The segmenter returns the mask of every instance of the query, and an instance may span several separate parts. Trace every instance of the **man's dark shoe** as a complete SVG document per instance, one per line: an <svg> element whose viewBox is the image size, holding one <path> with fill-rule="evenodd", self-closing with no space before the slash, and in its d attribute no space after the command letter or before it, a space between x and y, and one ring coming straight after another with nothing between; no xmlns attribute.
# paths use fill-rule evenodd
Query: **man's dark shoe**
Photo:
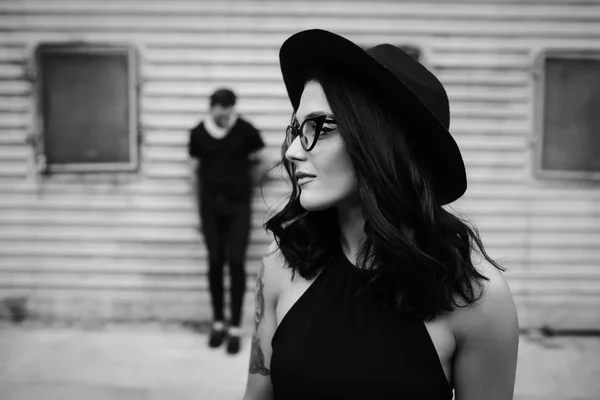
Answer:
<svg viewBox="0 0 600 400"><path fill-rule="evenodd" d="M227 353L232 355L238 353L240 349L240 337L236 335L233 335L229 337L229 338L227 346Z"/></svg>
<svg viewBox="0 0 600 400"><path fill-rule="evenodd" d="M226 330L224 329L216 329L212 328L210 332L209 339L209 347L214 348L221 346L221 345L224 341L226 336Z"/></svg>

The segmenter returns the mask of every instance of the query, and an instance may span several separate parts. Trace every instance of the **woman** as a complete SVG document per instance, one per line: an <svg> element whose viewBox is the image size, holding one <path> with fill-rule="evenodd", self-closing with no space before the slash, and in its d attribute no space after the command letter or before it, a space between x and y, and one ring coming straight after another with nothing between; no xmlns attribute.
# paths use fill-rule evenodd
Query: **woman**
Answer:
<svg viewBox="0 0 600 400"><path fill-rule="evenodd" d="M294 184L288 204L265 224L277 240L265 258L257 281L255 325L245 399L451 399L453 394L457 400L486 399L512 399L518 346L518 325L515 307L501 267L488 257L476 231L442 207L460 197L466 191L466 173L459 149L449 133L449 106L444 87L428 70L401 50L391 45L380 45L366 51L342 37L326 31L310 30L293 35L283 45L280 52L281 71L295 112L282 149L284 165Z"/></svg>

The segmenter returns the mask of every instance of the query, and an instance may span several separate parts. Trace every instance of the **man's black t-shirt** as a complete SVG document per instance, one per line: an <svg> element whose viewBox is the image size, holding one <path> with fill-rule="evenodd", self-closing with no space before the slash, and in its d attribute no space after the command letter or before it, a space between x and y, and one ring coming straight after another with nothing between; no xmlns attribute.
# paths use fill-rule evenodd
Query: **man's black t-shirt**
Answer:
<svg viewBox="0 0 600 400"><path fill-rule="evenodd" d="M199 176L203 193L221 194L231 200L235 200L249 202L252 190L252 181L250 173L250 163L248 159L249 154L264 147L259 131L248 122L239 117L226 136L220 139L215 138L208 133L203 122L191 130L188 148L190 156L200 159Z"/></svg>

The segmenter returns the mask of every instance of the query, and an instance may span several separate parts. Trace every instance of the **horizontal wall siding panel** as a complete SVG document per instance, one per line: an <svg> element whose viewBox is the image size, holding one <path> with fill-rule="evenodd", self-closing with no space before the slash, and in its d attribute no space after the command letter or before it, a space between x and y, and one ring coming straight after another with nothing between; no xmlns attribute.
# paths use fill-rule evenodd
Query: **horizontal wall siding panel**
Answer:
<svg viewBox="0 0 600 400"><path fill-rule="evenodd" d="M154 230L149 230L145 228L131 228L117 227L112 229L105 227L101 230L94 227L79 227L75 228L67 227L26 227L5 225L0 228L0 240L4 242L19 241L66 243L94 242L103 243L115 241L122 244L130 243L153 244L180 244L193 245L200 241L198 232L187 227L183 228L177 227L172 228L164 227ZM588 232L538 232L534 235L529 235L528 232L515 231L508 235L503 232L498 233L488 232L485 237L486 242L491 246L508 247L515 247L525 244L532 247L541 248L559 248L594 249L600 241L600 233L596 234ZM257 227L251 230L252 241L267 243L270 241L270 235L264 232L263 227Z"/></svg>
<svg viewBox="0 0 600 400"><path fill-rule="evenodd" d="M458 209L465 209L467 213L471 213L475 215L488 214L498 214L509 213L533 215L575 216L596 216L600 215L600 207L588 201L572 202L567 201L563 202L552 202L548 201L540 202L534 202L512 201L509 198L502 201L495 202L491 199L486 201L470 201L466 198L453 206Z"/></svg>
<svg viewBox="0 0 600 400"><path fill-rule="evenodd" d="M530 182L525 185L520 185L497 187L496 188L489 186L484 182L468 188L465 198L483 200L493 202L497 200L510 199L515 200L524 199L540 201L550 199L554 201L569 201L574 200L587 202L588 204L600 201L600 192L592 190L588 190L595 184L587 182L571 182L570 186L559 182Z"/></svg>
<svg viewBox="0 0 600 400"><path fill-rule="evenodd" d="M196 212L175 213L137 212L118 213L114 215L98 212L69 212L61 211L54 213L58 216L53 218L38 216L49 213L40 211L29 213L25 217L23 212L11 212L10 216L0 218L2 224L0 236L7 241L27 239L38 241L46 240L51 241L62 241L93 240L104 241L177 242L194 243L198 241L203 241L202 224ZM263 226L267 219L267 214L255 212L252 217L253 227L251 231L252 237L262 241L271 234L264 231ZM103 215L104 219L99 219L98 214Z"/></svg>
<svg viewBox="0 0 600 400"><path fill-rule="evenodd" d="M432 35L436 34L479 35L483 32L487 35L523 35L549 37L600 37L596 21L583 20L575 22L568 21L564 22L507 19L503 21L464 17L440 20L433 24L431 20L421 17L412 17L399 24L396 19L378 18L357 18L355 23L351 19L332 16L323 16L316 13L309 19L301 19L290 17L269 18L265 17L229 16L150 16L141 15L134 18L124 15L101 16L89 14L82 15L77 18L51 17L44 15L27 14L23 15L0 15L0 26L7 30L19 29L37 32L58 31L111 31L120 30L124 31L185 32L213 32L225 29L231 32L261 32L266 33L286 31L293 25L297 30L314 28L316 26L326 26L331 30L347 33L376 32L388 34L413 34Z"/></svg>
<svg viewBox="0 0 600 400"><path fill-rule="evenodd" d="M463 154L470 183L465 197L449 207L478 225L489 253L509 269L506 274L516 299L522 326L585 327L600 328L600 206L599 186L588 182L546 182L533 179L531 169L534 63L541 50L548 48L600 50L600 3L559 0L531 1L404 1L400 2L334 1L122 1L116 2L15 0L0 6L0 265L0 297L17 293L26 294L36 315L66 318L155 318L167 320L207 318L210 314L206 284L206 253L198 219L192 166L186 153L190 129L206 116L207 96L219 86L231 86L239 96L238 111L261 130L270 157L278 158L291 111L277 61L280 44L292 33L304 28L323 27L340 32L366 47L383 42L419 46L425 63L445 85L451 102L451 130ZM35 171L34 152L27 138L35 131L35 75L30 61L37 43L46 42L87 41L133 45L139 55L140 86L141 162L138 173L39 176ZM269 206L276 208L284 205L289 188L281 169L270 174L261 194L257 187L254 194L251 242L248 252L249 291L270 237L262 228ZM252 296L247 296L246 307L252 307Z"/></svg>
<svg viewBox="0 0 600 400"><path fill-rule="evenodd" d="M25 113L0 113L0 127L4 129L13 130L11 129L27 128L30 124L30 116Z"/></svg>
<svg viewBox="0 0 600 400"><path fill-rule="evenodd" d="M94 257L96 258L56 258L48 259L32 257L3 257L0 261L0 270L6 273L13 271L18 272L34 272L39 271L49 273L55 272L60 273L100 274L107 275L140 274L149 274L157 276L165 275L169 276L202 275L207 274L207 266L206 261L198 258L173 260L166 265L164 260L142 259L117 259ZM257 272L261 264L259 260L251 260L247 266L250 272Z"/></svg>
<svg viewBox="0 0 600 400"><path fill-rule="evenodd" d="M118 227L114 228L106 227L100 230L95 227L50 227L20 226L2 225L0 229L0 240L8 242L12 241L59 242L68 242L73 243L90 241L95 242L111 242L116 241L120 243L132 242L149 243L165 243L194 244L200 241L198 231L189 227L161 227L160 229L150 230L144 227L139 228L133 227ZM268 242L268 236L260 226L251 230L250 234L255 241ZM565 240L570 240L567 236Z"/></svg>
<svg viewBox="0 0 600 400"><path fill-rule="evenodd" d="M465 118L454 118L451 123L453 133L455 132L457 136L464 134L492 134L494 133L506 135L526 135L527 131L522 121L511 121L496 119L491 125L489 119ZM141 120L143 126L149 129L170 129L183 131L188 135L184 138L189 140L189 135L188 130L193 127L198 123L198 117L190 113L148 114L143 114ZM270 130L275 131L279 129L283 134L286 127L290 120L290 114L284 113L274 117L266 114L248 115L248 119L255 125L265 130ZM15 118L15 124L22 122Z"/></svg>
<svg viewBox="0 0 600 400"><path fill-rule="evenodd" d="M587 280L596 281L600 280L599 270L592 265L579 264L581 265L570 265L568 269L565 269L555 265L548 265L546 266L540 265L533 269L529 268L525 269L508 269L506 273L509 279L534 280L539 280L561 282L565 279L578 280ZM523 287L523 291L527 291L527 287Z"/></svg>
<svg viewBox="0 0 600 400"><path fill-rule="evenodd" d="M87 226L101 228L108 226L121 227L184 227L190 229L192 224L196 223L198 218L196 210L182 211L166 211L162 212L153 210L147 211L134 210L111 215L101 210L53 210L52 214L44 210L33 210L28 208L21 210L13 210L0 214L0 224L16 226L34 226L45 227L60 226L64 227ZM502 212L488 215L480 214L476 217L466 218L482 226L480 230L484 235L488 232L497 232L505 234L516 231L525 231L530 234L534 232L546 233L551 232L599 232L600 216L592 217L585 215L579 216L567 215L563 216L547 215L515 215ZM256 210L253 214L253 225L257 226L266 221L267 213Z"/></svg>
<svg viewBox="0 0 600 400"><path fill-rule="evenodd" d="M517 153L501 152L482 152L484 151L476 152L463 151L463 159L467 168L481 167L508 168L521 168L525 167L528 161L528 155L524 152Z"/></svg>
<svg viewBox="0 0 600 400"><path fill-rule="evenodd" d="M484 236L489 232L495 232L507 234L517 231L525 231L530 235L534 233L566 232L595 233L599 231L600 218L591 218L587 216L562 216L564 217L553 216L507 215L503 213L495 215L480 215L476 218L467 218L481 226L480 231Z"/></svg>
<svg viewBox="0 0 600 400"><path fill-rule="evenodd" d="M23 46L12 46L8 44L4 44L0 49L0 60L3 64L3 68L9 68L12 63L17 63L24 62L27 56L27 49Z"/></svg>
<svg viewBox="0 0 600 400"><path fill-rule="evenodd" d="M43 281L42 288L86 288L91 290L98 289L135 290L150 290L155 289L159 290L182 291L205 291L207 287L205 276L185 276L177 278L170 278L163 276L144 276L140 275L124 276L119 276L117 280L112 276L100 276L96 275L88 276L81 274L72 275L70 274L46 274L40 273L34 274L8 274L4 277L0 272L0 281L10 287L29 287Z"/></svg>
<svg viewBox="0 0 600 400"><path fill-rule="evenodd" d="M127 228L132 232L135 228L144 229L154 228L158 232L153 234L159 238L168 233L170 228L176 228L185 229L185 235L178 234L172 239L190 237L194 240L201 237L196 231L201 225L195 210L180 212L134 211L119 212L112 215L102 211L54 211L50 217L45 209L35 211L12 211L0 217L0 223L12 229L19 227L25 227L39 229L62 229L72 236L76 236L76 232L82 227L93 229L104 229L109 228L118 229ZM562 233L575 235L567 241L577 245L577 234L597 235L599 231L597 227L600 222L600 217L591 218L580 216L565 216L561 218L554 218L546 215L535 217L502 213L498 213L488 216L481 216L467 219L483 226L480 230L483 236L484 242L488 241L489 235L493 234L501 238L507 235L513 236L538 234L543 235L550 235L555 242L557 237ZM259 238L262 234L262 224L267 220L269 213L256 210L253 215L254 232ZM521 241L515 243L530 246L533 242L526 238ZM9 240L13 237L10 232L4 236ZM140 239L150 234L150 233L139 235ZM72 233L66 229L73 229ZM51 234L46 235L51 238Z"/></svg>
<svg viewBox="0 0 600 400"><path fill-rule="evenodd" d="M31 84L27 82L21 81L14 81L11 80L7 81L0 81L0 95L5 96L5 95L10 96L27 95L31 95Z"/></svg>
<svg viewBox="0 0 600 400"><path fill-rule="evenodd" d="M468 57L469 61L469 68L491 68L498 69L527 70L530 68L530 57L529 52L517 53L513 54L509 53L503 53L492 51L486 54L474 53L464 53L456 51L451 52L445 51L432 53L428 55L427 62L434 67L447 68L452 68L463 67L465 63L465 58Z"/></svg>
<svg viewBox="0 0 600 400"><path fill-rule="evenodd" d="M234 33L206 35L205 33L159 32L116 32L111 31L95 32L84 31L76 32L59 32L45 31L42 39L47 42L57 42L78 40L100 42L127 42L145 47L153 45L169 47L174 45L179 46L185 45L192 47L202 46L217 49L225 47L236 49L243 48L270 48L277 49L289 35L285 33L275 34L253 32L251 36L246 33ZM9 45L35 44L41 40L39 32L24 30L12 30L5 33L5 42Z"/></svg>
<svg viewBox="0 0 600 400"><path fill-rule="evenodd" d="M181 186L175 186L171 188L159 189L160 183L156 182L156 186L144 186L120 194L128 197L130 201L115 201L110 198L119 193L114 190L98 190L89 192L97 201L93 203L87 202L92 196L81 196L81 191L76 189L72 190L70 185L62 185L54 188L50 187L36 191L27 188L23 188L15 182L16 189L12 191L5 189L11 182L4 182L4 189L0 188L0 192L4 198L2 205L7 209L21 205L24 210L38 200L48 200L47 207L40 203L39 210L59 208L62 204L67 208L83 202L86 204L72 210L78 212L84 209L105 208L117 209L132 206L159 212L154 206L157 202L164 202L164 209L175 209L186 205L185 201L194 193L192 182L182 182ZM484 217L489 213L495 211L502 213L509 211L519 215L530 215L533 222L535 217L550 212L554 218L573 217L577 214L591 218L594 208L588 204L598 201L597 196L592 196L588 194L576 193L570 198L566 196L558 196L540 213L528 214L532 206L537 206L536 197L540 194L535 192L515 193L520 187L507 186L487 187L487 192L478 193L474 189L468 189L464 199L451 205L452 210L468 214L472 212L471 207L477 207L478 217ZM263 194L258 187L254 193L255 199L260 200L264 199L268 202L288 194L288 184L282 181L267 181L263 188ZM56 195L63 187L66 192L59 196ZM72 201L69 197L76 197ZM584 205L583 209L578 207Z"/></svg>
<svg viewBox="0 0 600 400"><path fill-rule="evenodd" d="M180 199L158 198L150 202L145 201L120 202L101 200L91 201L88 203L82 203L82 200L56 201L57 200L44 201L20 200L22 201L0 199L0 212L14 212L15 209L20 210L24 210L31 209L40 212L52 212L73 210L73 212L82 212L90 210L107 214L114 213L116 218L119 213L128 213L137 211L158 212L190 212L196 210L196 200L191 195ZM282 195L273 195L267 198L255 195L251 204L256 213L263 213L270 209L274 208L288 200ZM16 176L21 178L21 175L14 174Z"/></svg>
<svg viewBox="0 0 600 400"><path fill-rule="evenodd" d="M275 17L279 16L300 15L313 18L315 12L339 15L346 17L355 16L359 17L372 16L379 18L391 18L425 16L434 19L446 19L450 17L477 17L498 19L549 19L554 18L579 21L600 20L600 7L591 3L582 6L581 1L557 1L559 4L549 5L553 1L539 2L535 4L524 4L516 7L508 1L504 4L469 4L465 2L445 1L452 6L444 6L444 1L434 1L428 3L438 3L436 8L429 4L405 2L399 3L382 2L366 3L358 1L348 8L347 2L312 2L292 1L283 3L275 1L250 2L246 1L231 1L226 4L208 2L172 1L167 4L157 1L146 1L144 9L140 10L138 1L124 1L116 2L107 7L105 3L87 3L79 1L55 1L51 3L38 1L2 5L6 12L50 15L55 14L61 15L69 14L74 15L105 14L158 15L214 15L269 16Z"/></svg>
<svg viewBox="0 0 600 400"><path fill-rule="evenodd" d="M0 159L12 162L20 162L21 164L25 164L32 150L22 145L20 146L4 146L0 147Z"/></svg>
<svg viewBox="0 0 600 400"><path fill-rule="evenodd" d="M277 68L278 56L278 51L274 49L265 50L255 49L237 50L233 52L223 49L207 49L204 51L200 50L180 49L169 50L167 49L154 49L151 47L144 52L144 58L150 66L163 63L170 64L177 66L185 65L189 63L202 65L207 64L216 64L217 67L224 64L236 65L237 64L247 64L260 66L267 65L272 69Z"/></svg>
<svg viewBox="0 0 600 400"><path fill-rule="evenodd" d="M514 87L528 87L530 82L531 74L526 71L517 71L509 69L505 69L471 68L470 64L465 65L463 61L463 65L452 68L436 66L436 75L444 85L449 84L460 85L458 84L470 85L505 86ZM474 103L473 106L485 106L485 104ZM450 104L451 108L454 105Z"/></svg>
<svg viewBox="0 0 600 400"><path fill-rule="evenodd" d="M518 280L511 286L511 291L514 291L516 295L523 294L527 294L528 296L543 295L566 295L575 294L583 296L596 296L600 295L600 279L589 280L564 280L559 282L555 281L546 281L538 279L525 282Z"/></svg>
<svg viewBox="0 0 600 400"><path fill-rule="evenodd" d="M446 88L448 96L451 100L468 100L472 101L483 100L495 101L502 100L520 101L529 100L529 92L523 88L518 88L490 86L491 87L479 86L470 87L468 86L458 86L448 85ZM205 98L211 94L215 86L219 86L225 84L217 81L211 86L202 83L174 81L170 82L158 81L151 81L143 85L144 94L152 97L169 96L180 96L184 97L195 96L200 96ZM232 85L241 96L257 96L278 97L283 100L287 98L285 87L279 83L274 82L267 84L260 82L240 82Z"/></svg>
<svg viewBox="0 0 600 400"><path fill-rule="evenodd" d="M177 129L148 129L144 129L143 140L145 144L156 146L175 146L182 147L187 146L189 138L189 130ZM284 134L281 127L276 130L267 131L261 127L261 131L264 135L263 139L266 144L272 146L280 146L282 143ZM195 126L198 121L192 125Z"/></svg>
<svg viewBox="0 0 600 400"><path fill-rule="evenodd" d="M521 149L519 152L499 152L491 151L487 152L481 151L475 152L463 151L463 158L468 166L483 166L506 167L524 167L530 156ZM188 165L189 157L187 153L187 148L175 147L152 147L150 146L145 149L143 156L146 161L151 162L159 162L180 163ZM279 145L274 148L269 150L276 156L279 152Z"/></svg>
<svg viewBox="0 0 600 400"><path fill-rule="evenodd" d="M517 247L503 247L496 245L489 244L490 254L498 259L500 263L509 267L515 264L515 269L524 264L530 268L534 268L538 265L553 265L562 266L568 270L570 264L590 264L597 265L600 261L600 254L598 253L597 246L587 247L580 246L580 247L567 248L563 247L559 248L541 248L525 245L528 243L522 243Z"/></svg>
<svg viewBox="0 0 600 400"><path fill-rule="evenodd" d="M221 86L227 82L215 82L212 87L202 83L151 81L143 85L144 94L150 96L155 97L167 95L168 96L199 96L206 99L214 90L214 86ZM281 98L282 100L286 98L285 86L274 84L265 85L259 82L249 82L241 82L235 84L235 88L240 97L244 96L257 96L257 95Z"/></svg>
<svg viewBox="0 0 600 400"><path fill-rule="evenodd" d="M118 243L87 241L88 242L79 241L75 247L72 242L52 242L36 243L33 247L31 242L13 240L9 242L3 241L0 245L0 256L8 256L13 257L22 254L27 254L32 257L106 257L158 259L164 260L179 259L207 258L205 247L200 240L195 244L151 243L132 242L125 245ZM257 259L266 253L267 243L256 242L249 245L247 254L250 259Z"/></svg>
<svg viewBox="0 0 600 400"><path fill-rule="evenodd" d="M0 270L4 273L17 272L22 273L26 272L31 273L38 272L53 273L117 275L138 274L146 274L156 276L171 276L202 275L207 273L207 265L205 259L199 257L192 259L178 259L165 264L165 260L155 259L120 259L95 257L91 258L79 258L75 257L63 258L15 257L4 256L0 261ZM561 281L565 279L578 280L600 280L600 275L594 263L581 263L572 265L566 269L557 264L545 264L516 268L512 266L507 267L506 276L511 280L522 280L524 285L530 280ZM257 272L261 265L259 259L248 261L247 268L252 273ZM527 290L527 286L521 286L523 293Z"/></svg>
<svg viewBox="0 0 600 400"><path fill-rule="evenodd" d="M0 288L4 285L10 287L30 287L36 284L40 289L49 288L86 288L92 290L112 289L121 290L144 290L177 291L194 291L201 292L207 290L207 282L205 274L165 275L151 275L133 274L129 276L123 275L114 276L108 275L62 274L38 272L34 274L20 273L14 273L4 274L0 271ZM594 296L600 295L600 279L592 280L573 280L564 282L548 281L537 279L531 282L517 281L512 288L515 295L565 295ZM254 280L247 280L247 291L251 291L255 285Z"/></svg>
<svg viewBox="0 0 600 400"><path fill-rule="evenodd" d="M84 226L97 227L114 226L135 227L133 226L147 227L184 227L189 229L198 218L196 211L172 211L162 212L137 210L110 215L103 211L60 210L49 213L45 210L33 210L28 208L23 210L13 210L0 214L0 224L17 226L48 227L57 226L61 227Z"/></svg>
<svg viewBox="0 0 600 400"><path fill-rule="evenodd" d="M25 144L26 137L26 133L21 129L16 130L14 129L8 129L2 128L0 131L0 145L4 146L7 145L16 145Z"/></svg>
<svg viewBox="0 0 600 400"><path fill-rule="evenodd" d="M30 112L30 100L25 97L20 97L15 96L11 97L0 97L0 115L3 115L7 113L16 114Z"/></svg>
<svg viewBox="0 0 600 400"><path fill-rule="evenodd" d="M532 37L525 35L506 38L501 38L487 37L484 33L478 37L450 36L425 42L429 45L427 47L431 52L444 51L450 49L454 49L458 51L470 50L487 51L491 49L501 52L521 49L527 49L532 56L543 49L551 47L565 49L594 49L600 47L600 42L599 38L591 37L583 37L575 39L571 39L562 37ZM461 67L462 69L471 70L467 62Z"/></svg>
<svg viewBox="0 0 600 400"><path fill-rule="evenodd" d="M493 150L498 152L517 151L521 151L525 150L527 139L523 137L513 136L491 136L487 137L481 136L455 136L455 140L461 150L484 151Z"/></svg>
<svg viewBox="0 0 600 400"><path fill-rule="evenodd" d="M25 241L13 241L0 244L0 256L7 259L19 257L25 254L30 258L100 258L117 258L125 260L154 260L168 263L189 260L206 260L207 255L201 240L197 244L173 246L173 244L149 246L143 243L129 243L125 247L117 244L80 242L76 248L71 244L62 242L46 243L37 243L33 246ZM501 264L512 270L543 268L550 266L561 267L568 271L570 265L584 265L597 266L600 261L600 254L595 247L589 248L580 247L574 248L524 248L522 243L518 246L503 246L491 244L484 239L488 253ZM248 251L249 261L258 260L266 251L266 244L262 243L251 244Z"/></svg>
<svg viewBox="0 0 600 400"><path fill-rule="evenodd" d="M190 194L176 195L165 194L150 197L144 194L129 194L121 197L106 195L81 195L75 194L66 196L49 193L37 194L16 194L3 196L0 200L0 209L8 210L13 209L19 209L57 210L61 209L82 210L150 210L154 211L165 210L185 210L196 205ZM477 215L494 213L498 214L507 213L522 214L526 212L530 215L576 216L577 215L591 217L600 214L600 207L590 199L559 199L551 201L546 201L541 204L534 200L514 199L509 197L494 199L471 200L468 191L465 198L453 204L450 208L459 212L470 213ZM283 183L277 189L265 194L260 194L259 190L255 190L254 203L257 208L263 201L271 205L286 193Z"/></svg>
<svg viewBox="0 0 600 400"><path fill-rule="evenodd" d="M8 160L6 161L0 161L0 177L16 177L25 178L28 171L28 167L24 161L14 160Z"/></svg>
<svg viewBox="0 0 600 400"><path fill-rule="evenodd" d="M240 79L248 77L238 71L237 65L254 67L258 72L253 78L258 79L273 80L278 78L278 67L273 65L278 61L278 51L264 50L229 51L209 49L180 49L176 51L150 48L144 52L144 60L148 63L143 72L145 76L158 79L167 78L178 75L183 79L187 78L212 79L221 77ZM480 70L484 68L519 70L527 71L530 67L531 57L530 52L512 54L500 53L495 51L484 54L472 52L461 53L455 51L451 53L443 52L428 54L426 62L431 67L443 69L449 69L464 68L465 57L469 58L469 69ZM6 74L10 72L16 77L21 76L22 71L13 67L5 67ZM500 81L495 83L516 84L523 83L509 76ZM231 67L223 69L222 64L230 64Z"/></svg>
<svg viewBox="0 0 600 400"><path fill-rule="evenodd" d="M525 180L527 176L525 171L521 170L522 169L511 170L506 169L500 170L492 168L473 170L469 172L469 179L474 183L485 181L501 183L513 183ZM156 163L151 166L149 166L142 172L145 176L151 179L170 178L182 178L190 175L187 166L168 164L161 165Z"/></svg>
<svg viewBox="0 0 600 400"><path fill-rule="evenodd" d="M74 195L66 196L48 193L41 195L29 194L18 194L0 197L0 209L28 208L43 210L69 209L78 210L174 210L185 210L196 205L190 195L169 195L149 197L145 195L135 194L120 196ZM600 205L587 199L575 200L548 200L540 203L533 201L514 200L510 198L471 201L466 197L451 205L453 209L476 215L480 214L509 212L520 213L526 211L532 215L547 215L545 214L572 216L577 215L586 216L592 216L600 214ZM281 191L261 196L257 192L254 198L254 204L257 208L263 200L268 204L274 203L281 195Z"/></svg>
<svg viewBox="0 0 600 400"><path fill-rule="evenodd" d="M130 42L145 48L152 46L160 46L168 48L185 46L190 48L207 47L214 49L222 49L226 47L233 49L262 48L278 49L283 41L296 29L292 29L288 32L282 33L270 33L252 32L252 34L231 32L209 35L203 33L183 32L91 32L81 31L76 33L58 32L44 32L43 41L60 41L79 40L107 42ZM352 39L358 41L365 46L372 45L388 41L392 37L403 42L418 42L430 49L454 45L463 48L488 48L492 47L503 48L524 47L537 51L545 47L587 49L600 47L600 37L588 36L583 36L575 38L561 37L540 37L525 35L511 35L496 37L488 35L486 30L475 36L451 35L442 37L425 35L393 35L377 33L364 33L352 35ZM18 30L5 32L3 41L8 46L27 46L41 41L39 32Z"/></svg>
<svg viewBox="0 0 600 400"><path fill-rule="evenodd" d="M475 118L496 119L522 122L529 119L529 105L515 101L502 103L490 102L457 101L451 104L452 126L455 120ZM169 96L142 98L141 107L142 114L160 115L165 114L192 114L198 121L205 116L206 99L202 98ZM247 97L240 100L236 107L241 114L253 118L257 116L279 115L285 114L287 123L292 111L291 106L288 102L275 99L266 99L262 97ZM27 111L23 104L17 111ZM0 99L0 111L3 103ZM213 82L209 82L211 86L215 86ZM11 107L18 108L15 104ZM263 128L261 125L256 127Z"/></svg>
<svg viewBox="0 0 600 400"><path fill-rule="evenodd" d="M149 97L143 98L140 105L142 113L154 114L157 115L174 113L191 114L198 120L206 116L207 99L197 99L186 97L174 97ZM254 98L240 98L236 106L237 110L243 115L247 113L254 115L260 114L271 115L280 115L283 113L291 113L292 110L291 105L285 102L269 99L262 97ZM212 82L209 85L214 86Z"/></svg>
<svg viewBox="0 0 600 400"><path fill-rule="evenodd" d="M17 65L9 64L0 65L0 80L16 79L20 79L25 78L25 72L21 66Z"/></svg>
<svg viewBox="0 0 600 400"><path fill-rule="evenodd" d="M121 183L110 180L84 180L84 176L69 180L65 179L62 181L58 180L59 175L45 181L36 182L32 181L10 182L0 182L0 194L6 195L21 194L32 196L40 199L47 195L61 195L65 197L72 195L88 195L108 197L114 195L123 195L130 196L135 195L146 198L177 195L188 196L193 192L193 186L190 179L175 180L163 182L144 180L129 181L125 179ZM286 182L274 179L265 181L262 187L264 191L277 195L285 193ZM256 188L255 195L259 194ZM61 176L67 179L68 176Z"/></svg>
<svg viewBox="0 0 600 400"><path fill-rule="evenodd" d="M106 196L115 195L150 195L154 196L175 195L186 195L190 194L191 182L189 178L165 181L142 180L136 177L126 176L120 181L111 175L97 176L79 176L57 175L37 181L0 182L0 194L25 194L41 198L48 194L78 195L87 194ZM588 190L585 184L579 185L575 182L566 190L556 182L546 185L538 183L538 185L520 183L504 185L491 185L483 182L477 185L470 185L463 199L487 201L489 203L508 200L515 202L526 200L534 201L546 197L556 201L580 201L590 203L600 202L600 192ZM281 180L267 180L263 186L265 193L282 194L286 183ZM452 205L460 205L460 201Z"/></svg>
<svg viewBox="0 0 600 400"><path fill-rule="evenodd" d="M225 81L233 84L251 79L254 81L270 83L274 81L280 83L280 79L274 79L280 71L276 68L270 68L274 60L269 60L267 68L263 65L248 65L245 61L238 67L224 68L217 62L213 65L198 64L183 67L175 66L154 65L145 67L142 75L144 79L151 80L160 80L164 81L173 80L178 80L203 81L210 85L215 81Z"/></svg>

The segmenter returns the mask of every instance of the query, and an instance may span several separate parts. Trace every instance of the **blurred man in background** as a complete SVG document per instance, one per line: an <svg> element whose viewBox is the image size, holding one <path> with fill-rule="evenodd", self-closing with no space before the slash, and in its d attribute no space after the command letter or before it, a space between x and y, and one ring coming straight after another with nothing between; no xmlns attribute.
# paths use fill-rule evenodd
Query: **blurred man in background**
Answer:
<svg viewBox="0 0 600 400"><path fill-rule="evenodd" d="M210 96L210 108L208 117L191 130L188 149L189 155L199 161L196 169L198 198L202 230L207 248L209 261L208 275L213 314L213 320L209 340L209 347L218 347L227 340L227 353L234 354L240 350L240 326L242 318L242 308L246 285L245 258L251 224L251 201L253 185L252 166L263 165L263 152L264 144L259 132L255 127L236 113L236 95L231 90L224 88L216 91ZM224 316L224 264L226 260L229 266L230 276L230 320L226 322Z"/></svg>

